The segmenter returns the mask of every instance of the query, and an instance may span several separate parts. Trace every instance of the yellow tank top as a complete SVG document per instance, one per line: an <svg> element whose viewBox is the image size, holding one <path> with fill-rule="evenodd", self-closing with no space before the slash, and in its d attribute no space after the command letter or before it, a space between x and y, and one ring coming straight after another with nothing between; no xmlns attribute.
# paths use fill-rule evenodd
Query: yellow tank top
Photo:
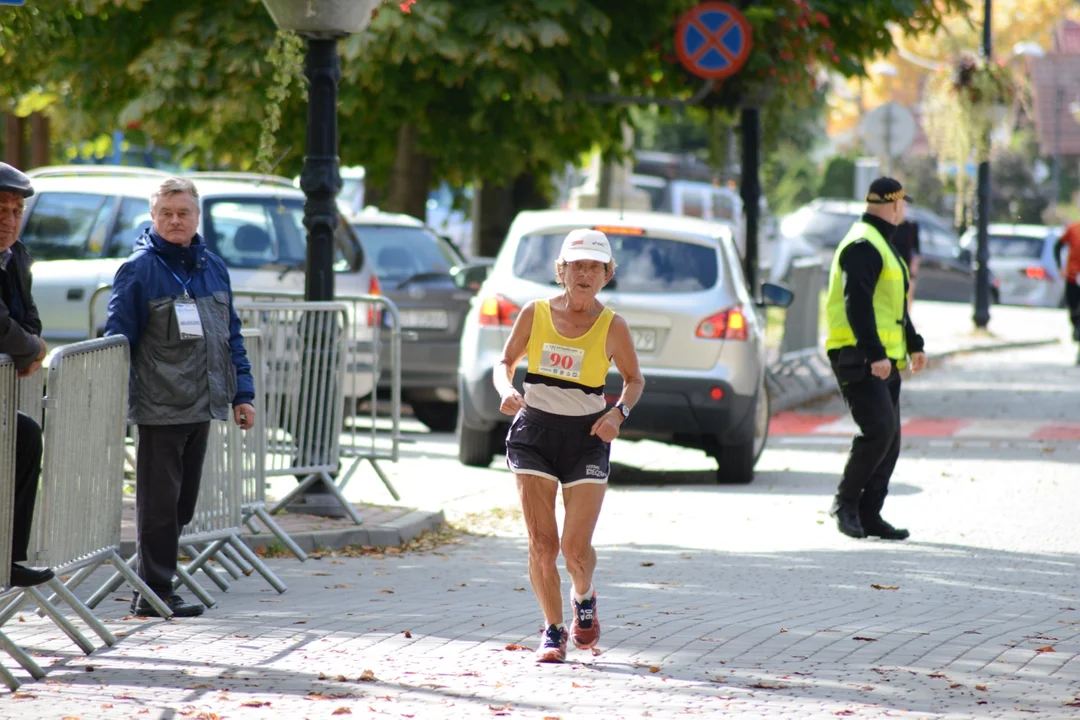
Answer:
<svg viewBox="0 0 1080 720"><path fill-rule="evenodd" d="M606 307L587 333L577 338L566 338L557 332L552 321L550 301L546 299L535 302L531 333L527 348L528 370L525 380L525 401L528 406L547 412L564 415L588 415L603 411L606 406L603 390L611 364L606 348L608 332L615 313Z"/></svg>

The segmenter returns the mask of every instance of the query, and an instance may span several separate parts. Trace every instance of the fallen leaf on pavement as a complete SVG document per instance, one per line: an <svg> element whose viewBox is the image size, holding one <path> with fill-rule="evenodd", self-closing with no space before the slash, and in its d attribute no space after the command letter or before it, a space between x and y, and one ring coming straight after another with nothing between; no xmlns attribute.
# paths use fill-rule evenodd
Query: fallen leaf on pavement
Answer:
<svg viewBox="0 0 1080 720"><path fill-rule="evenodd" d="M328 679L328 676L324 673L323 672L319 672L317 678L320 680L324 681Z"/></svg>
<svg viewBox="0 0 1080 720"><path fill-rule="evenodd" d="M508 651L530 651L533 649L516 643L512 643L507 645L504 649Z"/></svg>
<svg viewBox="0 0 1080 720"><path fill-rule="evenodd" d="M268 707L272 704L270 702L262 701L249 701L241 703L241 707L250 707L257 708L264 707Z"/></svg>
<svg viewBox="0 0 1080 720"><path fill-rule="evenodd" d="M833 711L833 715L844 716L848 716L856 714L852 709L844 709L842 710Z"/></svg>
<svg viewBox="0 0 1080 720"><path fill-rule="evenodd" d="M524 587L516 587L512 589L515 591L524 591L527 589Z"/></svg>
<svg viewBox="0 0 1080 720"><path fill-rule="evenodd" d="M578 684L577 682L572 682L572 687L577 688L591 688L592 686Z"/></svg>
<svg viewBox="0 0 1080 720"><path fill-rule="evenodd" d="M978 684L974 686L977 691L987 691L988 689L987 685L983 684Z"/></svg>
<svg viewBox="0 0 1080 720"><path fill-rule="evenodd" d="M331 714L333 715L337 715L352 714L352 711L348 707L342 706L334 710Z"/></svg>
<svg viewBox="0 0 1080 720"><path fill-rule="evenodd" d="M649 672L654 674L659 672L661 668L658 666L649 666Z"/></svg>
<svg viewBox="0 0 1080 720"><path fill-rule="evenodd" d="M339 682L348 682L348 678L345 676L341 674L334 676L334 681Z"/></svg>
<svg viewBox="0 0 1080 720"><path fill-rule="evenodd" d="M364 682L377 682L378 680L371 669L365 669L361 674L358 679L359 681Z"/></svg>
<svg viewBox="0 0 1080 720"><path fill-rule="evenodd" d="M759 682L749 685L749 687L759 689L775 689L773 690L787 689L788 686L780 684L776 684L767 682Z"/></svg>
<svg viewBox="0 0 1080 720"><path fill-rule="evenodd" d="M326 586L326 589L350 589L353 587L347 584L337 584L330 586Z"/></svg>
<svg viewBox="0 0 1080 720"><path fill-rule="evenodd" d="M640 563L640 566L645 567L650 567L654 566L654 563L649 561L644 561Z"/></svg>
<svg viewBox="0 0 1080 720"><path fill-rule="evenodd" d="M946 675L942 673L933 673L928 676L931 678L947 679Z"/></svg>
<svg viewBox="0 0 1080 720"><path fill-rule="evenodd" d="M412 638L412 634L410 630L404 630L404 635L406 639L410 639Z"/></svg>
<svg viewBox="0 0 1080 720"><path fill-rule="evenodd" d="M314 573L310 573L310 575L315 576L328 576L331 574L324 572L312 572Z"/></svg>
<svg viewBox="0 0 1080 720"><path fill-rule="evenodd" d="M594 657L600 655L604 652L600 649L595 647L593 648L592 649L592 654Z"/></svg>
<svg viewBox="0 0 1080 720"><path fill-rule="evenodd" d="M853 639L857 641L868 642L876 642L878 638L873 638L861 636L855 636Z"/></svg>
<svg viewBox="0 0 1080 720"><path fill-rule="evenodd" d="M1052 646L1044 646L1035 650L1035 652L1040 653L1057 652Z"/></svg>
<svg viewBox="0 0 1080 720"><path fill-rule="evenodd" d="M394 591L390 589L382 589L377 591L380 594L394 594Z"/></svg>
<svg viewBox="0 0 1080 720"><path fill-rule="evenodd" d="M32 699L36 699L36 695L25 693L16 692L9 696L15 699L19 700Z"/></svg>
<svg viewBox="0 0 1080 720"><path fill-rule="evenodd" d="M496 716L505 716L510 714L512 710L509 701L503 706L493 706L489 705L489 709L493 711Z"/></svg>
<svg viewBox="0 0 1080 720"><path fill-rule="evenodd" d="M965 687L963 684L954 682L949 685L950 690L951 689L957 689Z"/></svg>
<svg viewBox="0 0 1080 720"><path fill-rule="evenodd" d="M716 676L710 680L711 682L722 683L726 682L726 678L725 678L721 676Z"/></svg>
<svg viewBox="0 0 1080 720"><path fill-rule="evenodd" d="M784 633L788 632L788 629L784 627L781 627L779 631L780 633Z"/></svg>
<svg viewBox="0 0 1080 720"><path fill-rule="evenodd" d="M900 589L899 586L893 585L871 584L871 588L879 590L896 590Z"/></svg>
<svg viewBox="0 0 1080 720"><path fill-rule="evenodd" d="M1065 706L1072 707L1080 707L1080 696L1071 701L1067 701L1063 703Z"/></svg>

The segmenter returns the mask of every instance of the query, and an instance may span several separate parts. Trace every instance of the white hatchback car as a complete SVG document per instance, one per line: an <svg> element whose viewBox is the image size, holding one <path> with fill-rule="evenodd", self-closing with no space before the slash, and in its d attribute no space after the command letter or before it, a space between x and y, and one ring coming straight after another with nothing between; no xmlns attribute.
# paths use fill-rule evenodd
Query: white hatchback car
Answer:
<svg viewBox="0 0 1080 720"><path fill-rule="evenodd" d="M153 169L86 165L45 167L28 172L36 192L28 201L20 237L34 259L32 268L33 292L43 324L43 337L52 344L79 341L91 335L90 301L95 298L93 325L100 334L106 319L107 293L117 270L133 250L134 241L150 223L148 197L167 173ZM189 173L200 194L201 214L199 230L210 249L227 264L234 293L304 292L306 231L302 223L305 197L288 179L242 173ZM336 288L339 293L360 295L380 292L378 281L350 224L342 219L337 230ZM374 380L360 373L350 378L350 396L363 397L371 392Z"/></svg>
<svg viewBox="0 0 1080 720"><path fill-rule="evenodd" d="M593 210L524 212L516 218L465 322L459 364L459 460L466 465L488 466L500 448L511 418L499 413L500 400L491 378L520 307L530 301L559 293L553 270L564 236L575 228L594 228L607 233L618 268L612 281L599 295L600 301L624 317L631 327L646 382L645 392L620 435L627 439L649 439L702 449L719 461L719 481L749 483L768 434L769 406L765 383L765 321L759 307L768 304L787 306L793 298L789 289L765 283L761 289L767 303L757 303L748 289L731 230L723 224L659 213ZM611 403L621 388L621 377L613 367L604 390ZM515 382L520 386L526 370L519 367Z"/></svg>

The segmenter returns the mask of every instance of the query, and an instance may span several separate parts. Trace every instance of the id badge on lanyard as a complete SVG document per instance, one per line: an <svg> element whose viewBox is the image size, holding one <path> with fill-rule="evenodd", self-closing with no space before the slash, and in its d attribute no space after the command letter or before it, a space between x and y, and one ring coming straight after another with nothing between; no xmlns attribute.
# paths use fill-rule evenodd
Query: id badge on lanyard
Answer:
<svg viewBox="0 0 1080 720"><path fill-rule="evenodd" d="M202 338L204 334L197 305L193 299L186 298L177 298L174 302L174 309L181 339L193 339Z"/></svg>

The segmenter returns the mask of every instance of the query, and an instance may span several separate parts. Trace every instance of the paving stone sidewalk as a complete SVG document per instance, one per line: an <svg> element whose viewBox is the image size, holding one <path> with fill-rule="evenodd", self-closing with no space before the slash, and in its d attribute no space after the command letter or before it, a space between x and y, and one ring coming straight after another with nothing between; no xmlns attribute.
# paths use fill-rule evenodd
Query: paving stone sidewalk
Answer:
<svg viewBox="0 0 1080 720"><path fill-rule="evenodd" d="M0 697L0 718L327 718L342 714L414 718L619 718L705 716L776 718L1080 718L1080 568L1075 554L1005 552L943 544L866 542L807 551L731 553L656 545L601 546L597 582L603 631L599 656L574 650L565 666L536 666L530 652L511 646L535 647L540 617L527 581L524 540L476 537L432 553L271 562L291 589L280 597L256 578L242 580L201 618L170 621L126 619L125 593L105 601L98 612L121 637L119 645L84 658L52 627L27 612L4 628L14 640L35 650L49 677Z"/></svg>

